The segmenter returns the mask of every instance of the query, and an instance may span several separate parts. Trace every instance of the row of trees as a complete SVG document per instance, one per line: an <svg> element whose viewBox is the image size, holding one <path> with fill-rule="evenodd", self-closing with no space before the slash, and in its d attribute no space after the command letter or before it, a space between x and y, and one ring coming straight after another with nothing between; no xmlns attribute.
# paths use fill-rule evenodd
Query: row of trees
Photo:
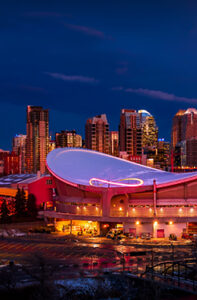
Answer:
<svg viewBox="0 0 197 300"><path fill-rule="evenodd" d="M36 200L34 195L29 193L28 198L26 198L25 191L22 189L18 189L13 204L12 211L14 211L14 213L10 210L8 205L6 199L3 199L3 200L0 211L1 215L1 223L5 223L12 220L10 219L14 217L13 216L18 219L24 218L28 217L35 218L37 214Z"/></svg>

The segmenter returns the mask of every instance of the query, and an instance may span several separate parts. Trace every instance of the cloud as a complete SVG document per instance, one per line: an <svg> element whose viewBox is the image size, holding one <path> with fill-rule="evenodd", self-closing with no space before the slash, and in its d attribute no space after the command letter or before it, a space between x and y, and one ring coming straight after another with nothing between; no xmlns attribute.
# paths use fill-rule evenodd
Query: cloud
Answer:
<svg viewBox="0 0 197 300"><path fill-rule="evenodd" d="M197 98L191 98L176 96L176 95L165 92L158 90L152 90L140 88L139 89L127 88L127 89L120 87L115 87L111 89L114 90L123 90L123 91L128 93L132 93L145 96L148 97L155 98L167 101L180 102L188 103L192 103L197 104Z"/></svg>
<svg viewBox="0 0 197 300"><path fill-rule="evenodd" d="M99 82L100 81L92 77L88 77L79 75L67 75L59 73L54 73L46 72L44 73L54 78L64 80L62 81L76 82L85 83L94 84Z"/></svg>
<svg viewBox="0 0 197 300"><path fill-rule="evenodd" d="M65 23L64 22L64 26L70 29L75 31L80 32L83 34L87 35L92 36L103 39L111 39L111 37L110 36L106 36L104 32L97 30L96 29L84 26L71 24Z"/></svg>

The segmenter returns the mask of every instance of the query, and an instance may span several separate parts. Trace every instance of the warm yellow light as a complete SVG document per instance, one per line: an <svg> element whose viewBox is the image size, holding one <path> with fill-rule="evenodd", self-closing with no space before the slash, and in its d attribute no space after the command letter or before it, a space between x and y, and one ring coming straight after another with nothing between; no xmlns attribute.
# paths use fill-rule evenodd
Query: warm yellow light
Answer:
<svg viewBox="0 0 197 300"><path fill-rule="evenodd" d="M154 226L157 226L158 224L158 222L156 221L154 221Z"/></svg>
<svg viewBox="0 0 197 300"><path fill-rule="evenodd" d="M122 207L119 207L119 211L122 211Z"/></svg>
<svg viewBox="0 0 197 300"><path fill-rule="evenodd" d="M138 221L136 221L136 225L139 225L141 223Z"/></svg>
<svg viewBox="0 0 197 300"><path fill-rule="evenodd" d="M182 212L182 208L179 208L179 212Z"/></svg>
<svg viewBox="0 0 197 300"><path fill-rule="evenodd" d="M190 212L193 212L195 210L192 208L190 208Z"/></svg>
<svg viewBox="0 0 197 300"><path fill-rule="evenodd" d="M85 205L83 208L86 209Z"/></svg>
<svg viewBox="0 0 197 300"><path fill-rule="evenodd" d="M79 209L79 206L77 206L77 209Z"/></svg>
<svg viewBox="0 0 197 300"><path fill-rule="evenodd" d="M98 207L96 207L96 210L98 210Z"/></svg>
<svg viewBox="0 0 197 300"><path fill-rule="evenodd" d="M163 208L160 208L160 211L163 211Z"/></svg>
<svg viewBox="0 0 197 300"><path fill-rule="evenodd" d="M150 213L152 210L152 208L149 208Z"/></svg>
<svg viewBox="0 0 197 300"><path fill-rule="evenodd" d="M173 221L169 221L169 225L172 225L173 223Z"/></svg>
<svg viewBox="0 0 197 300"><path fill-rule="evenodd" d="M131 209L134 211L135 211L135 208Z"/></svg>

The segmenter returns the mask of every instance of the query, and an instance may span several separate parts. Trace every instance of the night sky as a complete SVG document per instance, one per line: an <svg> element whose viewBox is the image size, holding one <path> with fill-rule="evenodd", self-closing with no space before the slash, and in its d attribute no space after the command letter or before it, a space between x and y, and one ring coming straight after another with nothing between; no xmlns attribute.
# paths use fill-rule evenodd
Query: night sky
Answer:
<svg viewBox="0 0 197 300"><path fill-rule="evenodd" d="M146 109L155 117L159 130L159 136L169 140L173 115L180 109L197 106L197 1L184 0L172 1L131 0L123 1L104 1L100 0L84 1L67 0L63 1L35 0L17 1L0 0L0 88L1 113L0 122L0 149L11 149L12 137L16 134L26 132L26 105L40 105L49 109L50 123L50 134L54 135L56 131L68 129L76 129L78 133L84 135L84 130L86 119L97 114L106 113L112 131L118 129L121 108L140 109Z"/></svg>

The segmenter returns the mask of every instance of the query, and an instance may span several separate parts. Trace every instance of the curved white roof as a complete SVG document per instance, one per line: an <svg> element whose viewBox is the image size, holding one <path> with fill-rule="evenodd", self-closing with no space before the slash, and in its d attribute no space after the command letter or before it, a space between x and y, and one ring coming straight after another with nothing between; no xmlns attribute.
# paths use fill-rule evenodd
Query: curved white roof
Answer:
<svg viewBox="0 0 197 300"><path fill-rule="evenodd" d="M59 179L67 183L84 185L88 186L93 185L99 187L113 187L139 185L152 185L155 178L157 185L160 184L170 183L194 177L197 177L197 172L187 173L171 173L155 169L141 165L122 159L102 153L90 150L75 148L57 148L49 153L47 157L47 167L52 174Z"/></svg>

